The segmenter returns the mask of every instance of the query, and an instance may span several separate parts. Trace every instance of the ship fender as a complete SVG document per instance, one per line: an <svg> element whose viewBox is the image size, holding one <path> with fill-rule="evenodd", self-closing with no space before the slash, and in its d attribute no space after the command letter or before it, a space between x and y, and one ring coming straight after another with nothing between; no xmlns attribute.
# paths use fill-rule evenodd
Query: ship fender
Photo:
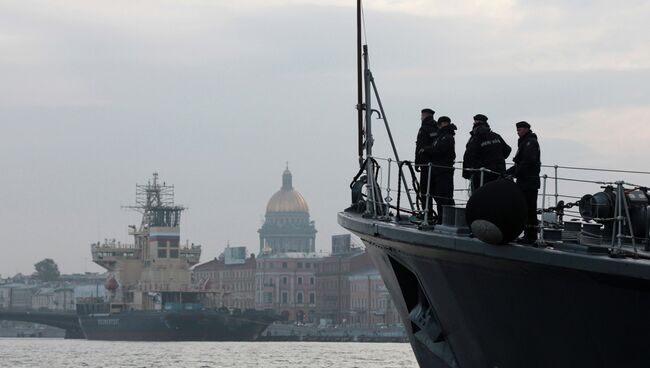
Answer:
<svg viewBox="0 0 650 368"><path fill-rule="evenodd" d="M496 245L509 243L518 237L524 229L526 220L527 205L523 194L519 188L512 180L500 179L485 184L472 194L466 206L466 219L474 236L484 242Z"/></svg>

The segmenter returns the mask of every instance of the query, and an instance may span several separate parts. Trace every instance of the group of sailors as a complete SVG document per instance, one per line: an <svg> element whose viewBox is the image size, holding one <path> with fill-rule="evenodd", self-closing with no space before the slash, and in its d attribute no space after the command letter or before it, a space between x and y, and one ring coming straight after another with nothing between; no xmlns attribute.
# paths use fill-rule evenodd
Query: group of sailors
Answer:
<svg viewBox="0 0 650 368"><path fill-rule="evenodd" d="M480 186L500 178L514 178L526 200L528 211L524 236L518 241L525 244L533 244L537 239L537 198L540 185L540 149L536 134L532 132L530 124L525 121L515 123L518 136L518 149L513 159L514 165L507 169L505 162L512 150L499 134L491 130L487 116L479 113L473 117L473 125L463 158L462 176L470 181L470 193L474 193ZM448 116L444 116L434 119L435 112L428 107L421 111L421 125L417 136L415 154L415 163L420 172L420 196L423 207L428 210L428 217L433 218L433 203L435 199L438 216L434 219L441 224L442 206L455 204L453 197L454 189L453 177L456 156L454 132L458 129Z"/></svg>

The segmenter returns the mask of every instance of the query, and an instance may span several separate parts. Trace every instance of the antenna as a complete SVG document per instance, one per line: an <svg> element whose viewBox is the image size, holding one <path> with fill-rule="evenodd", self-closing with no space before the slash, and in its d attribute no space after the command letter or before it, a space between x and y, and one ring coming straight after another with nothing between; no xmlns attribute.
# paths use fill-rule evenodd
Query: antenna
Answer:
<svg viewBox="0 0 650 368"><path fill-rule="evenodd" d="M358 114L358 157L360 168L363 164L363 107L363 86L362 63L362 51L361 18L361 0L357 0L357 73L358 95L358 102L357 106Z"/></svg>

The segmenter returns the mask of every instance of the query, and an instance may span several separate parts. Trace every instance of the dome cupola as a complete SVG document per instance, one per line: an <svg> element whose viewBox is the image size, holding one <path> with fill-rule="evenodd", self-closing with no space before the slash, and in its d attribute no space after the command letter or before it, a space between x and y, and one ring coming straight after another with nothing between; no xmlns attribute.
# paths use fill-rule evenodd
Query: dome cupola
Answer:
<svg viewBox="0 0 650 368"><path fill-rule="evenodd" d="M292 182L292 175L287 166L282 176L282 188L272 196L267 205L266 209L266 213L284 213L288 212L299 213L309 213L309 209L306 201L302 195L297 191L293 189Z"/></svg>

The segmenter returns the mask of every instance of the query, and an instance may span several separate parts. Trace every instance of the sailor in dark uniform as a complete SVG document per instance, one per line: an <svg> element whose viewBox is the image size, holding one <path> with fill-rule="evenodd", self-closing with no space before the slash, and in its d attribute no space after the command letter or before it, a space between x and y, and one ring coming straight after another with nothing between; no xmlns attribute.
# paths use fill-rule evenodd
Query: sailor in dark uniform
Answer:
<svg viewBox="0 0 650 368"><path fill-rule="evenodd" d="M437 128L433 109L426 108L421 111L421 126L418 132L416 143L415 156L415 164L420 166L416 166L416 171L419 167L420 175L420 193L423 210L428 208L429 218L431 218L433 201L430 195L427 203L427 188L431 196L432 185L428 182L429 178L429 174L428 165L432 160L430 148L437 133ZM432 183L435 177L432 175L430 179Z"/></svg>
<svg viewBox="0 0 650 368"><path fill-rule="evenodd" d="M506 173L515 177L517 185L522 191L526 200L527 206L527 220L524 232L524 236L521 240L522 243L531 244L537 240L537 204L538 190L540 187L540 177L539 177L541 165L540 156L540 148L536 134L532 132L530 124L524 121L516 123L517 133L519 137L518 142L518 149L516 154L513 159L515 165L508 169Z"/></svg>
<svg viewBox="0 0 650 368"><path fill-rule="evenodd" d="M505 172L505 160L509 155L511 151L511 147L504 141L500 135L492 131L487 121L488 119L485 115L479 114L474 116L474 123L463 159L463 178L471 180L471 191L473 192L481 186L481 180L483 184L496 179ZM465 169L478 169L482 167L488 169L494 172L483 172Z"/></svg>
<svg viewBox="0 0 650 368"><path fill-rule="evenodd" d="M431 147L432 167L432 193L436 202L438 215L437 222L442 224L442 215L443 205L455 205L453 197L454 191L453 175L454 171L453 165L456 157L455 150L455 131L458 128L452 123L450 117L443 116L438 119L437 125L439 129Z"/></svg>

